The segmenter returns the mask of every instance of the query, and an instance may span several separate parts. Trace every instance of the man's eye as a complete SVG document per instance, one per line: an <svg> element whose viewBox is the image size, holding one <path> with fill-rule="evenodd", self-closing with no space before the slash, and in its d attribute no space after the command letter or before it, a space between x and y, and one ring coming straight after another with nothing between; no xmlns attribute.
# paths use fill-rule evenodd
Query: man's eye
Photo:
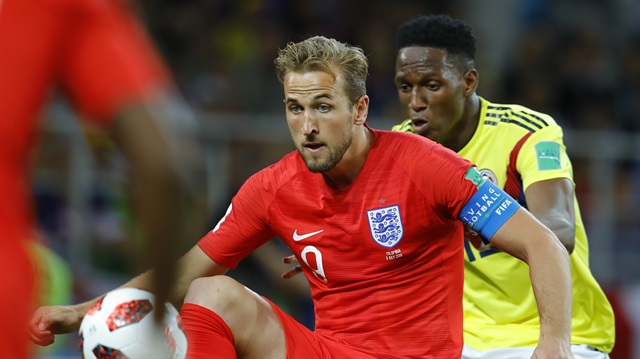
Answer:
<svg viewBox="0 0 640 359"><path fill-rule="evenodd" d="M409 86L405 84L402 84L397 86L398 90L398 91L402 92L406 92L410 91L410 86Z"/></svg>
<svg viewBox="0 0 640 359"><path fill-rule="evenodd" d="M427 84L427 88L430 90L435 91L437 90L441 87L439 83L431 82Z"/></svg>
<svg viewBox="0 0 640 359"><path fill-rule="evenodd" d="M326 112L330 110L330 106L325 104L322 104L318 106L318 110L321 112Z"/></svg>
<svg viewBox="0 0 640 359"><path fill-rule="evenodd" d="M289 107L289 110L294 113L297 113L301 112L301 108L299 106L293 105Z"/></svg>

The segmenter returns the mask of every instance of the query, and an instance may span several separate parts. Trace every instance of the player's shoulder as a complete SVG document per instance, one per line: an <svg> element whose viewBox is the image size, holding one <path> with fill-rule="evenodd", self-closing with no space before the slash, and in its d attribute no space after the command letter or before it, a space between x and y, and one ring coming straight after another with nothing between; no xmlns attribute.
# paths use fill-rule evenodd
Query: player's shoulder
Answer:
<svg viewBox="0 0 640 359"><path fill-rule="evenodd" d="M508 128L516 130L523 129L533 133L547 128L556 128L560 127L551 115L535 110L523 105L517 104L505 104L492 102L480 97L482 109L481 111L485 125Z"/></svg>
<svg viewBox="0 0 640 359"><path fill-rule="evenodd" d="M298 175L303 175L308 172L305 164L297 151L292 151L285 155L278 161L262 169L250 177L248 181L257 182L264 188L279 188L294 177Z"/></svg>
<svg viewBox="0 0 640 359"><path fill-rule="evenodd" d="M411 153L415 154L423 152L432 152L437 145L435 142L423 137L410 132L405 132L384 130L372 129L375 139L374 144L384 149L385 152L394 156L406 153Z"/></svg>
<svg viewBox="0 0 640 359"><path fill-rule="evenodd" d="M385 143L385 145L389 144L390 145L396 143L419 143L428 146L436 145L434 144L436 143L422 136L416 135L415 133L407 131L387 130L370 128L374 134L377 142ZM409 124L411 124L410 120L407 120Z"/></svg>
<svg viewBox="0 0 640 359"><path fill-rule="evenodd" d="M457 153L425 137L408 132L403 132L383 130L374 130L375 141L374 146L382 151L386 157L392 158L403 167L410 166L424 167L424 163L429 162L436 163L440 161L450 162L451 161L458 161L463 159Z"/></svg>
<svg viewBox="0 0 640 359"><path fill-rule="evenodd" d="M413 130L412 120L410 119L405 119L404 121L400 123L393 126L392 125L391 131L407 132L411 133L415 133L414 128Z"/></svg>

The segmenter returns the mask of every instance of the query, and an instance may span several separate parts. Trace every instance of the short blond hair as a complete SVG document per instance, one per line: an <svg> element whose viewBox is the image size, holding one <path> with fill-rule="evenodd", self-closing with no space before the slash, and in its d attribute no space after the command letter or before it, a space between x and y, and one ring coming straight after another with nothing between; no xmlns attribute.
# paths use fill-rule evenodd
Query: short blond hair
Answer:
<svg viewBox="0 0 640 359"><path fill-rule="evenodd" d="M351 105L355 104L359 98L366 94L366 80L368 73L368 60L361 48L321 36L314 36L298 43L291 42L283 49L279 50L278 56L275 60L277 78L282 84L287 73L292 72L300 72L323 71L331 73L337 78L342 74L344 81L343 86Z"/></svg>

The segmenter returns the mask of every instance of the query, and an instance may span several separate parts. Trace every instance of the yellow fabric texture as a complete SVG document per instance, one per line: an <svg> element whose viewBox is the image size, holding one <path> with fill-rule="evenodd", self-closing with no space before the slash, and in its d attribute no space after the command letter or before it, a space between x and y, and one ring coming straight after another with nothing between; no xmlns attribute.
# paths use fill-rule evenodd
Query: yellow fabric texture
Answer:
<svg viewBox="0 0 640 359"><path fill-rule="evenodd" d="M525 263L507 254L497 251L479 252L465 241L465 280L463 300L464 314L464 341L466 345L480 351L496 348L535 346L539 338L539 317L531 285L528 267ZM481 111L478 126L470 141L458 153L477 165L479 170L493 178L497 185L504 189L513 148L522 140L515 167L521 180L521 189L523 193L530 184L554 178L567 178L573 182L573 170L562 139L562 130L550 116L516 105L493 104L481 98ZM574 196L576 223L575 249L570 256L573 284L572 331L572 343L590 345L604 352L611 352L615 339L614 317L612 308L604 293L590 272L588 242L577 201ZM559 150L556 163L558 167L546 168L543 164L545 154L535 150L545 146ZM414 132L409 119L391 129L397 131Z"/></svg>

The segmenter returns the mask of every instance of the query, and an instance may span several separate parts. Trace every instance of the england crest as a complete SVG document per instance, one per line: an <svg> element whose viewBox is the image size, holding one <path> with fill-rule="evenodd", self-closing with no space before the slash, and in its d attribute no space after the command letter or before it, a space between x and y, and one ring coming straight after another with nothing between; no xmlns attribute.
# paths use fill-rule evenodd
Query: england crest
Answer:
<svg viewBox="0 0 640 359"><path fill-rule="evenodd" d="M372 237L377 244L389 248L393 247L403 238L403 228L399 208L396 204L395 206L386 207L367 211L367 215Z"/></svg>

